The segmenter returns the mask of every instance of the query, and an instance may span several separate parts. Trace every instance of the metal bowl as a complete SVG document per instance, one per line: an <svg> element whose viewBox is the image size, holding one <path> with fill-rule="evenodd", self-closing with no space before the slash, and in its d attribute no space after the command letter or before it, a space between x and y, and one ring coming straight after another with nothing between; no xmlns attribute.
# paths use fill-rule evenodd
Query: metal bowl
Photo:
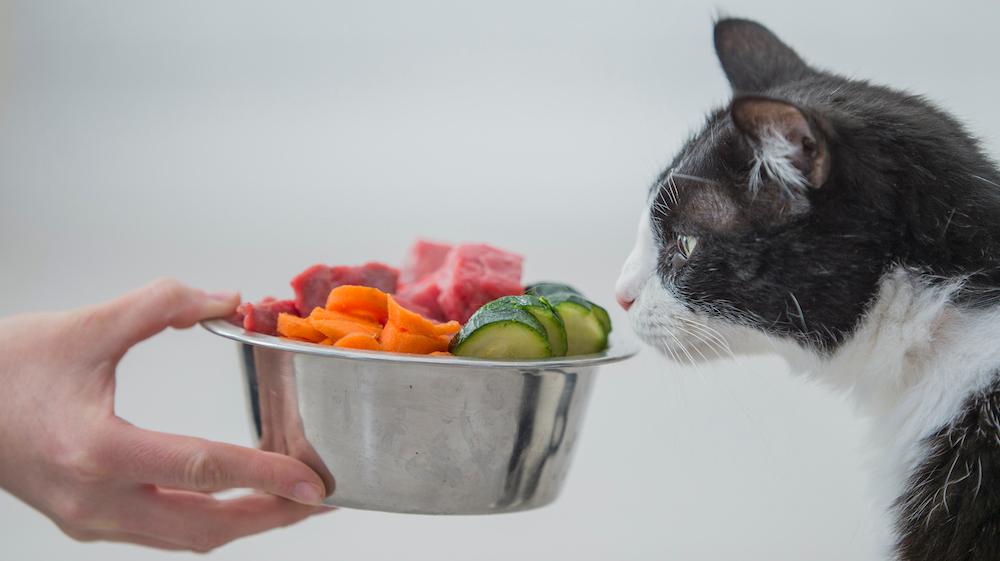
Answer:
<svg viewBox="0 0 1000 561"><path fill-rule="evenodd" d="M598 365L624 360L636 354L635 346L614 338L608 350L601 354L528 361L503 361L345 350L248 332L223 320L203 321L205 329L238 342L255 433L260 449L287 454L306 463L322 476L330 492L325 504L340 507L420 514L482 514L518 511L545 506L557 497L568 469Z"/></svg>

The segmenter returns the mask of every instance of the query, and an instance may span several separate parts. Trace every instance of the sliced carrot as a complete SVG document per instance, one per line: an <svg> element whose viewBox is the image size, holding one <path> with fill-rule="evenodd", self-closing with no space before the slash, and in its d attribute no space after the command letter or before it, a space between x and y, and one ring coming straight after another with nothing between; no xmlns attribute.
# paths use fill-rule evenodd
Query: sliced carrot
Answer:
<svg viewBox="0 0 1000 561"><path fill-rule="evenodd" d="M437 335L436 324L430 320L417 313L407 309L398 304L390 295L387 299L388 317L387 324L394 324L404 331L429 336Z"/></svg>
<svg viewBox="0 0 1000 561"><path fill-rule="evenodd" d="M379 289L363 286L345 285L331 289L326 304L326 309L366 318L383 325L387 320L388 313L387 306L387 294Z"/></svg>
<svg viewBox="0 0 1000 561"><path fill-rule="evenodd" d="M448 321L450 322L433 325L434 335L445 335L450 336L458 333L461 329L461 324L456 321Z"/></svg>
<svg viewBox="0 0 1000 561"><path fill-rule="evenodd" d="M328 312L325 308L315 307L310 313L307 317L312 320L315 319L334 319L330 317L334 314L332 312Z"/></svg>
<svg viewBox="0 0 1000 561"><path fill-rule="evenodd" d="M364 333L351 333L336 341L334 346L344 348L367 350L382 350L382 346L375 336Z"/></svg>
<svg viewBox="0 0 1000 561"><path fill-rule="evenodd" d="M415 354L426 354L448 350L448 340L440 336L430 336L406 331L390 320L382 330L381 340L384 351Z"/></svg>
<svg viewBox="0 0 1000 561"><path fill-rule="evenodd" d="M454 356L452 353L444 351L437 351L430 353L430 356L438 356L447 357Z"/></svg>
<svg viewBox="0 0 1000 561"><path fill-rule="evenodd" d="M328 337L319 342L320 345L330 346L333 346L336 342Z"/></svg>
<svg viewBox="0 0 1000 561"><path fill-rule="evenodd" d="M440 352L445 349L447 349L447 345L442 345L436 339L421 335L402 332L395 337L395 348L392 349L393 352L416 354L429 354L433 352Z"/></svg>
<svg viewBox="0 0 1000 561"><path fill-rule="evenodd" d="M288 313L280 313L277 320L277 330L278 334L284 337L316 343L324 339L325 335L313 327L308 319L299 317Z"/></svg>
<svg viewBox="0 0 1000 561"><path fill-rule="evenodd" d="M381 325L376 322L366 317L357 316L346 313L336 311L332 311L317 307L308 316L310 321L323 320L335 320L355 322L369 324L375 326Z"/></svg>
<svg viewBox="0 0 1000 561"><path fill-rule="evenodd" d="M376 336L380 334L381 330L380 326L366 322L335 319L325 319L321 320L311 320L311 323L314 328L325 336L337 341L347 335L354 333L366 333L372 336Z"/></svg>

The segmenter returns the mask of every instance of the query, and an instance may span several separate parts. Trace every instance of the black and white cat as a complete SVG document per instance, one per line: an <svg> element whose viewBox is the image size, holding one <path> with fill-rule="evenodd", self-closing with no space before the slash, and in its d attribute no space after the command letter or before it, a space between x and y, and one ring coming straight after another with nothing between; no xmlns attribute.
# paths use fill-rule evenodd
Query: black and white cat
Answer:
<svg viewBox="0 0 1000 561"><path fill-rule="evenodd" d="M794 368L850 393L861 410L872 418L873 437L878 448L877 487L893 517L896 539L893 560L1000 560L1000 487L993 478L1000 473L1000 174L974 138L953 118L921 97L814 69L764 27L748 20L724 19L715 25L715 49L734 92L731 104L710 114L703 129L691 138L655 184L640 223L636 246L625 264L616 292L641 337L676 360L694 362L729 353L779 352Z"/></svg>

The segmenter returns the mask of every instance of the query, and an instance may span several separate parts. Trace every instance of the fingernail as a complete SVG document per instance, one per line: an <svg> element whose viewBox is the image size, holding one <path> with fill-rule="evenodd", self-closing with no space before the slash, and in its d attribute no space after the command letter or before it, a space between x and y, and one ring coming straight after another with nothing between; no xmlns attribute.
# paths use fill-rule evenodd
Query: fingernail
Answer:
<svg viewBox="0 0 1000 561"><path fill-rule="evenodd" d="M322 502L324 498L322 491L318 486L307 482L299 482L294 487L292 493L294 498L298 501L307 504L318 504Z"/></svg>
<svg viewBox="0 0 1000 561"><path fill-rule="evenodd" d="M238 297L238 293L234 292L217 292L213 293L209 293L208 296L211 299L221 301L228 301L234 298Z"/></svg>

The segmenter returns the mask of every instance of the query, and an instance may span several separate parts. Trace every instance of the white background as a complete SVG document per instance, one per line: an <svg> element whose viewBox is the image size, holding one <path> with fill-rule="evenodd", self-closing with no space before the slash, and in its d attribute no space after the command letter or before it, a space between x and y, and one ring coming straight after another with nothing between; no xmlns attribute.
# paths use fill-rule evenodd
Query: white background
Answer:
<svg viewBox="0 0 1000 561"><path fill-rule="evenodd" d="M0 5L0 314L74 306L108 298L158 276L170 275L206 289L240 289L249 298L289 293L288 278L311 263L399 262L411 237L487 241L527 255L527 279L555 278L575 283L606 304L613 304L611 287L629 247L647 185L703 114L729 95L711 48L711 20L717 10L759 18L820 66L923 92L960 115L996 155L1000 125L994 32L1000 9L995 2L955 2L926 9L915 2L551 2L148 2L144 1L30 2ZM697 368L677 368L647 349L638 359L602 371L565 493L555 506L529 513L490 517L438 518L344 511L229 545L211 554L213 559L669 559L878 560L878 539L886 527L867 502L862 425L841 398L789 375L780 361L764 358ZM245 444L249 435L233 345L198 330L165 333L133 350L121 365L118 412L138 425ZM0 559L146 560L177 556L128 546L72 543L41 515L0 492Z"/></svg>

